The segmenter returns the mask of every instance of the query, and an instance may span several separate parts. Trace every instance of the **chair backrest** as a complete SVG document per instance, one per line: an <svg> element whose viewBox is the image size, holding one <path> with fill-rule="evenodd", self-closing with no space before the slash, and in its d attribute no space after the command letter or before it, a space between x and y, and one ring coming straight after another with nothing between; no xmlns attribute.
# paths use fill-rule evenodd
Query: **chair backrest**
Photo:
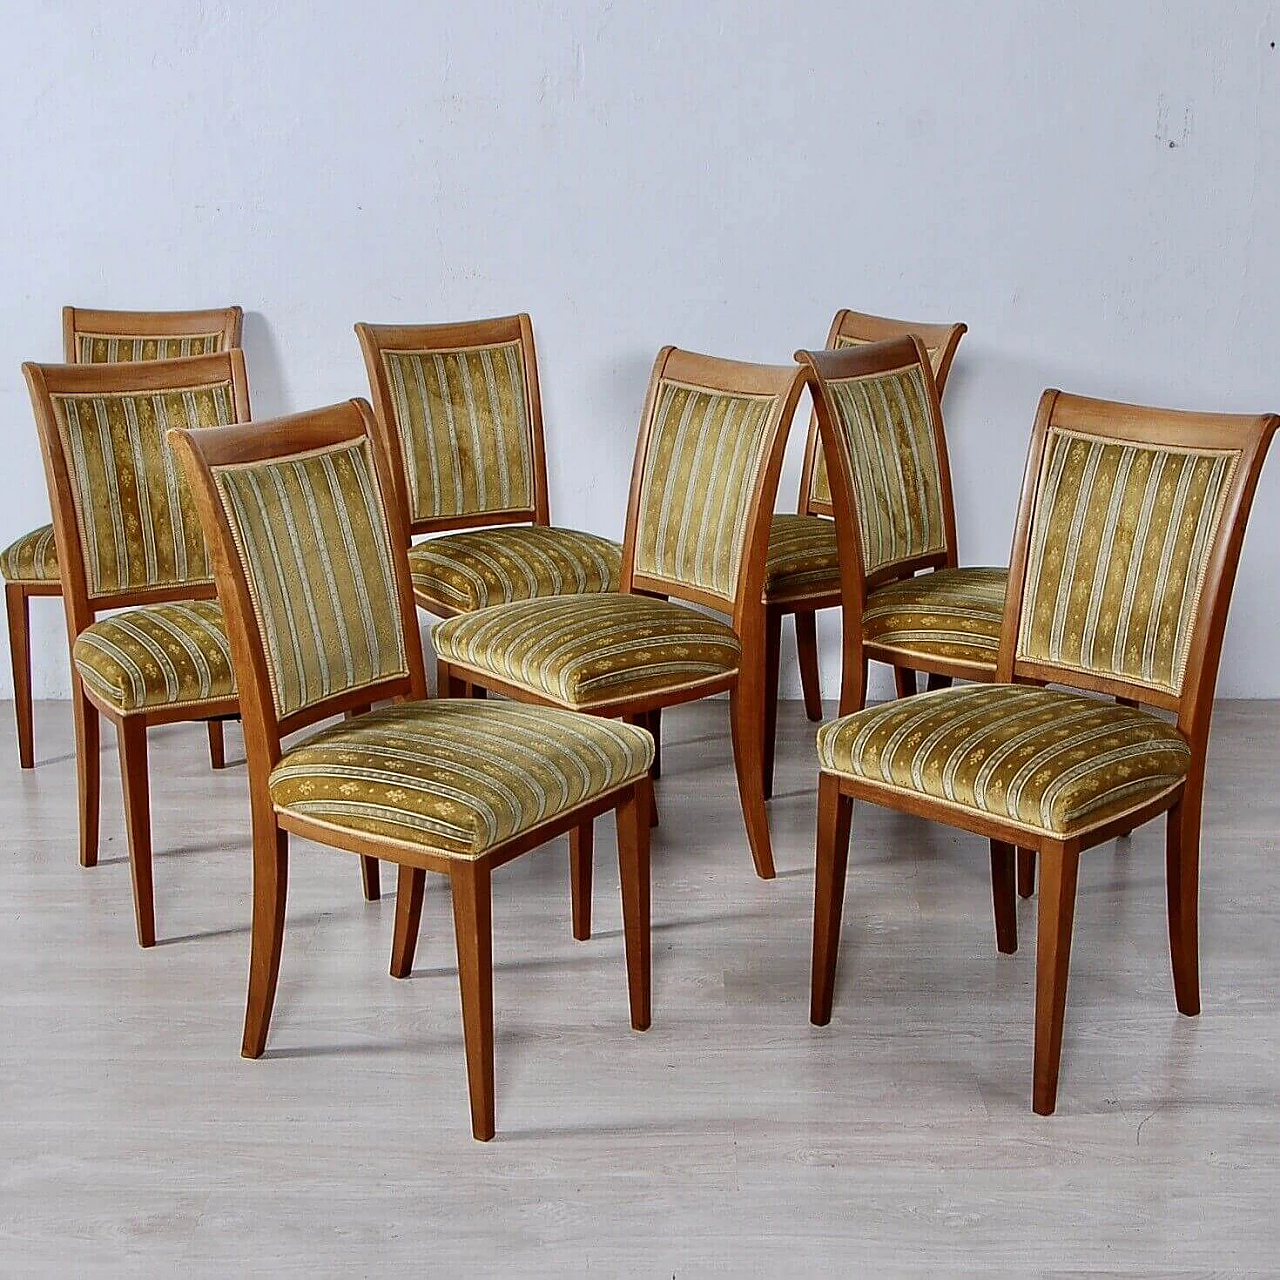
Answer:
<svg viewBox="0 0 1280 1280"><path fill-rule="evenodd" d="M173 461L165 433L172 427L206 428L248 421L250 410L243 354L236 348L219 354L167 361L87 365L24 365L42 448L50 494L64 592L81 627L97 609L212 594L212 575L205 542L190 494Z"/></svg>
<svg viewBox="0 0 1280 1280"><path fill-rule="evenodd" d="M842 570L849 569L858 613L866 594L877 585L924 569L956 564L954 510L941 410L927 352L919 339L913 336L834 351L798 352L796 358L809 370L822 439L833 442L841 466L833 469L834 511L839 527L842 508L850 512L849 529L836 532L841 545ZM843 484L848 497L838 496Z"/></svg>
<svg viewBox="0 0 1280 1280"><path fill-rule="evenodd" d="M740 630L744 610L760 602L770 522L787 431L804 385L803 372L795 368L740 363L667 347L659 354L651 376L633 471L623 559L622 589L669 595L733 614Z"/></svg>
<svg viewBox="0 0 1280 1280"><path fill-rule="evenodd" d="M509 523L549 523L542 416L532 326L527 314L455 324L403 326L356 324L377 417L412 534Z"/></svg>
<svg viewBox="0 0 1280 1280"><path fill-rule="evenodd" d="M834 316L826 344L827 350L838 350L888 341L913 335L920 339L927 353L940 399L957 349L967 327L964 323L928 324L896 320L843 309ZM832 502L829 478L816 416L811 416L801 483L800 514L832 515Z"/></svg>
<svg viewBox="0 0 1280 1280"><path fill-rule="evenodd" d="M173 448L189 482L213 555L216 581L231 644L246 731L265 750L268 766L278 759L280 736L357 705L387 698L425 697L425 682L400 514L386 460L376 442L376 423L367 401L355 400L289 417L219 431L173 431Z"/></svg>
<svg viewBox="0 0 1280 1280"><path fill-rule="evenodd" d="M1014 545L997 678L1053 682L1130 698L1178 712L1180 725L1193 737L1207 728L1227 610L1250 504L1267 448L1280 419L1275 416L1217 415L1138 407L1049 391L1041 399L1026 469Z"/></svg>
<svg viewBox="0 0 1280 1280"><path fill-rule="evenodd" d="M89 309L63 306L64 359L69 363L93 364L181 358L220 352L241 346L243 315L239 306L211 310L150 312Z"/></svg>

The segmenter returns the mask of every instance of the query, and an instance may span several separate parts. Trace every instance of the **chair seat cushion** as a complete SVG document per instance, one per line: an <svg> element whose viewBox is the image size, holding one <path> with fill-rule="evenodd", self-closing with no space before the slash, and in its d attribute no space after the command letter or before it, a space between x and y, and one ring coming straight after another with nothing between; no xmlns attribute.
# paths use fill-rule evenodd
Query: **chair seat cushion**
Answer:
<svg viewBox="0 0 1280 1280"><path fill-rule="evenodd" d="M870 593L863 612L863 642L910 656L945 659L994 672L999 645L1008 576L1006 568L976 567L937 570L881 586Z"/></svg>
<svg viewBox="0 0 1280 1280"><path fill-rule="evenodd" d="M136 607L103 617L86 628L76 639L72 657L78 672L89 688L122 713L222 700L236 696L231 654L220 607L215 600L194 600Z"/></svg>
<svg viewBox="0 0 1280 1280"><path fill-rule="evenodd" d="M492 607L437 624L431 633L438 657L577 710L686 687L736 672L740 658L740 642L728 624L683 605L628 593L604 593L590 596L552 597Z"/></svg>
<svg viewBox="0 0 1280 1280"><path fill-rule="evenodd" d="M817 733L821 769L881 785L899 793L920 795L1056 837L1069 837L1132 809L1166 791L1185 777L1192 756L1186 740L1175 726L1147 712L1082 695L1030 686L976 684L937 691L882 704L823 725Z"/></svg>
<svg viewBox="0 0 1280 1280"><path fill-rule="evenodd" d="M840 589L839 559L834 521L822 517L782 513L773 515L766 564L764 598L771 603L791 602L800 599L838 594Z"/></svg>
<svg viewBox="0 0 1280 1280"><path fill-rule="evenodd" d="M0 571L7 582L47 583L59 581L59 571L53 527L50 523L21 536L0 553Z"/></svg>
<svg viewBox="0 0 1280 1280"><path fill-rule="evenodd" d="M390 838L458 856L474 856L643 776L653 762L653 740L646 731L615 721L521 704L439 699L385 707L325 729L288 752L270 773L269 790L275 808L344 830Z"/></svg>
<svg viewBox="0 0 1280 1280"><path fill-rule="evenodd" d="M428 608L436 606L445 614L468 612L503 603L539 597L617 590L621 568L621 546L590 533L539 526L514 526L483 529L436 537L414 546L408 553L415 597Z"/></svg>

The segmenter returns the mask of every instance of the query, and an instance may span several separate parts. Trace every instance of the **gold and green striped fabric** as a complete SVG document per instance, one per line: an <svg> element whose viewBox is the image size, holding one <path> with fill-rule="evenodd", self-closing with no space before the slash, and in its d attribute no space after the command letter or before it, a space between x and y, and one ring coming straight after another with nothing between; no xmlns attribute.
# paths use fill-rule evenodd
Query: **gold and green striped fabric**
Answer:
<svg viewBox="0 0 1280 1280"><path fill-rule="evenodd" d="M517 341L452 350L384 351L382 357L392 399L396 429L403 454L411 520L415 523L435 518L505 512L531 512L534 504L533 447L521 342Z"/></svg>
<svg viewBox="0 0 1280 1280"><path fill-rule="evenodd" d="M7 582L38 584L59 581L59 570L53 526L49 523L21 536L0 553L0 572Z"/></svg>
<svg viewBox="0 0 1280 1280"><path fill-rule="evenodd" d="M810 490L810 496L812 501L829 506L832 500L828 472L820 438L817 443ZM836 339L833 349L839 350L869 344L869 340L839 335ZM935 377L945 348L926 348Z"/></svg>
<svg viewBox="0 0 1280 1280"><path fill-rule="evenodd" d="M169 429L228 425L236 420L232 383L218 382L197 387L121 394L61 394L50 397L69 474L81 551L91 598L147 587L209 582L212 575L202 531L186 483L178 471L165 438Z"/></svg>
<svg viewBox="0 0 1280 1280"><path fill-rule="evenodd" d="M93 364L161 360L217 353L223 349L223 334L219 332L197 335L165 336L102 334L79 331L76 335L78 363Z"/></svg>
<svg viewBox="0 0 1280 1280"><path fill-rule="evenodd" d="M841 587L837 538L833 520L819 516L776 513L772 518L766 565L764 595L766 600L776 603L839 592Z"/></svg>
<svg viewBox="0 0 1280 1280"><path fill-rule="evenodd" d="M1219 531L1224 503L1239 457L1235 451L1169 448L1126 443L1055 428L1049 432L1035 498L1017 649L1018 658L1130 680L1175 695L1181 691L1206 572Z"/></svg>
<svg viewBox="0 0 1280 1280"><path fill-rule="evenodd" d="M836 425L849 452L865 570L868 573L946 548L941 469L922 367L911 365L897 370L827 382L836 406Z"/></svg>
<svg viewBox="0 0 1280 1280"><path fill-rule="evenodd" d="M940 658L981 667L983 676L995 673L1008 580L1008 569L988 567L938 569L884 585L869 593L862 617L864 641L907 656Z"/></svg>
<svg viewBox="0 0 1280 1280"><path fill-rule="evenodd" d="M195 600L143 606L107 615L88 626L75 640L72 657L78 672L87 686L122 713L226 699L235 695L231 652L221 611L216 601Z"/></svg>
<svg viewBox="0 0 1280 1280"><path fill-rule="evenodd" d="M391 538L368 439L360 439L282 460L222 466L214 470L216 485L242 561L265 650L275 711L280 718L345 691L408 674L400 605L393 566Z"/></svg>
<svg viewBox="0 0 1280 1280"><path fill-rule="evenodd" d="M341 829L425 846L448 855L470 858L644 776L653 762L653 740L646 731L619 722L520 704L435 699L425 702L392 705L328 728L287 753L270 775L269 786L274 807Z"/></svg>
<svg viewBox="0 0 1280 1280"><path fill-rule="evenodd" d="M447 613L468 612L492 605L543 596L618 591L621 568L621 547L616 543L589 533L542 526L499 526L431 538L409 549L409 563L416 599L427 607Z"/></svg>
<svg viewBox="0 0 1280 1280"><path fill-rule="evenodd" d="M664 379L658 385L641 483L634 572L665 582L695 588L732 603L749 533L747 526L750 500L764 465L767 428L779 401L775 395L737 395L707 390Z"/></svg>
<svg viewBox="0 0 1280 1280"><path fill-rule="evenodd" d="M1175 726L1147 712L1072 693L1030 686L977 684L951 688L882 704L823 725L817 733L820 768L1007 821L1039 833L1065 838L1120 815L1162 794L1185 777L1191 760L1190 747Z"/></svg>
<svg viewBox="0 0 1280 1280"><path fill-rule="evenodd" d="M602 593L597 595L549 597L497 606L452 618L433 627L432 640L439 658L495 677L576 710L675 689L737 671L741 645L732 627L697 610L663 600L625 593Z"/></svg>

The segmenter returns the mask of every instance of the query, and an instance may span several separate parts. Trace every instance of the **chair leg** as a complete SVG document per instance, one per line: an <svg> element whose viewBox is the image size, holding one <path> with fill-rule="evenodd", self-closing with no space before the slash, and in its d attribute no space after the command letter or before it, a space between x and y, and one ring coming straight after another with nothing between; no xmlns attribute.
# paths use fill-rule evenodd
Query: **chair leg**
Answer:
<svg viewBox="0 0 1280 1280"><path fill-rule="evenodd" d="M763 793L766 800L772 797L776 743L782 614L771 607L765 611L765 655L763 705L762 780Z"/></svg>
<svg viewBox="0 0 1280 1280"><path fill-rule="evenodd" d="M13 678L15 709L20 765L24 770L34 768L33 733L33 716L31 678L28 593L22 583L6 583L5 590Z"/></svg>
<svg viewBox="0 0 1280 1280"><path fill-rule="evenodd" d="M401 865L398 870L398 876L394 934L390 971L392 977L403 979L411 976L416 948L419 936L421 916L425 891L426 873L422 868Z"/></svg>
<svg viewBox="0 0 1280 1280"><path fill-rule="evenodd" d="M85 868L96 866L98 858L100 795L100 720L98 710L84 695L79 683L75 680L72 699L76 742L80 845L79 850L80 864Z"/></svg>
<svg viewBox="0 0 1280 1280"><path fill-rule="evenodd" d="M125 717L117 726L118 745L138 941L143 948L155 945L154 899L151 833L149 807L147 726L143 717Z"/></svg>
<svg viewBox="0 0 1280 1280"><path fill-rule="evenodd" d="M1166 851L1167 907L1171 958L1177 1007L1183 1015L1197 1016L1200 1012L1198 949L1198 876L1200 821L1200 801L1185 794L1169 812L1166 821Z"/></svg>
<svg viewBox="0 0 1280 1280"><path fill-rule="evenodd" d="M381 889L380 860L374 857L361 855L360 860L363 892L365 900L371 902L380 901Z"/></svg>
<svg viewBox="0 0 1280 1280"><path fill-rule="evenodd" d="M918 685L916 673L909 669L898 666L894 666L895 687L897 698L903 698L915 695L918 691Z"/></svg>
<svg viewBox="0 0 1280 1280"><path fill-rule="evenodd" d="M812 722L820 722L823 715L819 661L816 631L816 610L800 610L794 614L798 659L806 716Z"/></svg>
<svg viewBox="0 0 1280 1280"><path fill-rule="evenodd" d="M493 1137L495 1131L492 975L491 871L486 864L475 862L458 863L451 873L452 896L473 1134L477 1140L486 1141Z"/></svg>
<svg viewBox="0 0 1280 1280"><path fill-rule="evenodd" d="M217 771L225 768L225 755L224 726L221 720L210 720L206 722L211 767Z"/></svg>
<svg viewBox="0 0 1280 1280"><path fill-rule="evenodd" d="M740 678L731 691L730 706L733 752L740 798L751 851L757 875L765 879L775 878L775 870L771 847L767 810L762 785L763 774L761 726L764 714L762 682L747 673L746 679Z"/></svg>
<svg viewBox="0 0 1280 1280"><path fill-rule="evenodd" d="M469 686L459 677L454 674L450 665L442 659L437 659L437 698L455 698L470 697Z"/></svg>
<svg viewBox="0 0 1280 1280"><path fill-rule="evenodd" d="M1008 843L991 840L991 868L993 901L997 946L1000 953L1013 954L1017 949L1017 925L1015 887L1015 848Z"/></svg>
<svg viewBox="0 0 1280 1280"><path fill-rule="evenodd" d="M930 692L950 688L953 682L952 677L947 675L936 673L929 673L927 677L926 690Z"/></svg>
<svg viewBox="0 0 1280 1280"><path fill-rule="evenodd" d="M591 937L592 896L593 820L587 820L569 831L572 934L576 940L585 941ZM646 821L646 839L648 829Z"/></svg>
<svg viewBox="0 0 1280 1280"><path fill-rule="evenodd" d="M1033 1083L1033 1110L1040 1115L1053 1115L1056 1103L1078 872L1079 854L1073 848L1050 844L1040 850L1040 890L1038 916Z"/></svg>
<svg viewBox="0 0 1280 1280"><path fill-rule="evenodd" d="M815 1025L826 1025L831 1018L844 896L852 812L852 799L840 793L837 779L832 775L819 773L818 805L810 1020Z"/></svg>
<svg viewBox="0 0 1280 1280"><path fill-rule="evenodd" d="M638 788L633 788L619 805L616 814L619 866L631 1026L638 1031L648 1030L651 1020L651 970L650 865L649 829L643 813L644 799Z"/></svg>
<svg viewBox="0 0 1280 1280"><path fill-rule="evenodd" d="M1017 892L1019 897L1026 899L1031 897L1035 889L1036 867L1036 854L1034 850L1019 848L1017 852Z"/></svg>
<svg viewBox="0 0 1280 1280"><path fill-rule="evenodd" d="M253 825L253 906L251 959L242 1056L258 1059L264 1052L276 992L284 933L288 872L288 835L276 825L273 814L254 814Z"/></svg>

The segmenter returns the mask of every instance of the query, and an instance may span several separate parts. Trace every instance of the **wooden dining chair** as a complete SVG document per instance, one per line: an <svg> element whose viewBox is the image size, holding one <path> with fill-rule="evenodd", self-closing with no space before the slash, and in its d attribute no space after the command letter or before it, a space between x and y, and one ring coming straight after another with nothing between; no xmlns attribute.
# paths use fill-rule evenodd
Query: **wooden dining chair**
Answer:
<svg viewBox="0 0 1280 1280"><path fill-rule="evenodd" d="M461 700L428 700L405 546L407 537L387 462L375 443L373 413L365 401L352 401L285 419L243 427L170 433L209 541L241 695L248 760L254 860L252 949L243 1054L256 1059L264 1050L277 982L285 924L289 834L367 857L387 859L400 865L391 973L400 979L410 975L428 870L450 877L474 1137L486 1141L495 1129L492 985L491 875L494 869L608 809L616 809L631 1026L644 1031L650 1023L649 829L641 819L653 743L644 730L571 713ZM349 716L285 748L282 738L345 712ZM392 705L362 712L370 703L388 699Z"/></svg>
<svg viewBox="0 0 1280 1280"><path fill-rule="evenodd" d="M200 311L160 312L104 311L67 306L63 308L64 359L71 364L93 364L168 359L219 352L240 346L243 313L239 307ZM7 617L13 675L20 766L25 769L34 768L34 749L28 600L33 596L58 596L61 591L56 545L52 524L46 524L20 537L0 553L0 573L5 581ZM208 721L211 758L215 768L224 766L222 722Z"/></svg>
<svg viewBox="0 0 1280 1280"><path fill-rule="evenodd" d="M831 1018L853 799L932 819L989 838L997 945L1002 953L1017 950L1014 847L1033 850L1041 866L1036 965L1033 1109L1046 1116L1055 1110L1080 853L1165 813L1168 922L1176 1005L1186 1016L1199 1013L1198 864L1206 749L1228 604L1257 477L1280 418L1186 413L1088 399L1050 390L1041 399L1022 489L995 683L948 688L858 711L821 726L811 1020L822 1026ZM824 373L817 385L820 425L831 468L847 618L855 628L858 599L855 451L862 445L838 403L856 389L856 377L837 377L828 354L803 353L804 361Z"/></svg>
<svg viewBox="0 0 1280 1280"><path fill-rule="evenodd" d="M794 613L798 659L806 712L812 722L823 718L816 630L816 611L840 606L840 578L830 485L816 415L811 415L806 444L797 513L775 513L771 529L765 587L768 688L766 698L769 708L765 750L765 795L772 795L782 619ZM926 324L890 319L843 309L835 314L827 339L827 350L839 351L916 335L924 345L940 399L960 341L967 330L966 324ZM936 504L950 510L951 495L944 442L941 447L939 473L928 477ZM915 670L905 664L906 655L895 653L892 659L899 696L915 691ZM884 618L888 648L897 648L892 615ZM979 593L979 600L990 603L992 583ZM894 499L892 491L879 491L885 502Z"/></svg>
<svg viewBox="0 0 1280 1280"><path fill-rule="evenodd" d="M655 362L644 409L632 477L619 591L571 598L545 598L497 605L439 623L432 631L442 689L463 681L526 702L639 721L656 710L728 691L736 774L755 870L764 879L775 875L761 779L765 689L762 589L769 528L786 434L806 380L801 369L739 363L667 347ZM589 882L573 884L578 937L589 928ZM590 830L578 836L589 846Z"/></svg>

